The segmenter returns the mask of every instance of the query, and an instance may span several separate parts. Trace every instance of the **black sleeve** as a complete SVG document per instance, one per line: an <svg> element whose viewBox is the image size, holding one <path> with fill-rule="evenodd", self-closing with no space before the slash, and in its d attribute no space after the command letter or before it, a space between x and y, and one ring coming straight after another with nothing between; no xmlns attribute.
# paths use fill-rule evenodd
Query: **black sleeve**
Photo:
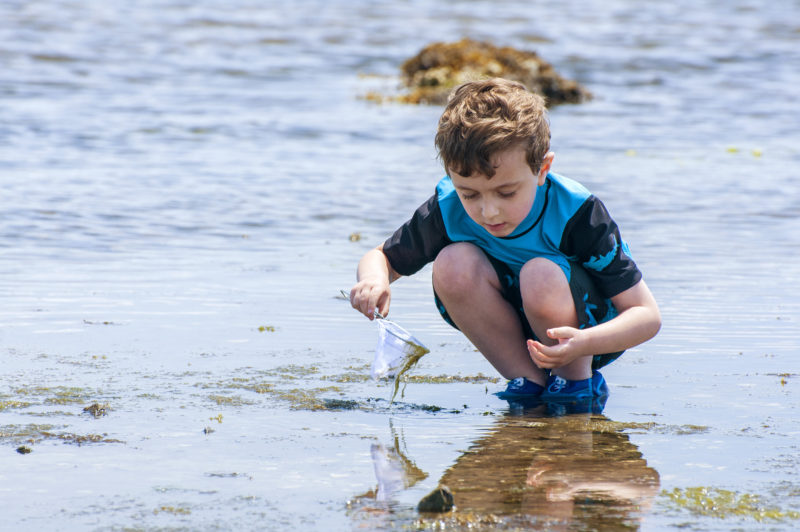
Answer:
<svg viewBox="0 0 800 532"><path fill-rule="evenodd" d="M594 279L597 286L606 297L612 297L635 285L642 278L642 274L629 254L618 227L601 201L594 196L590 196L566 224L560 246L561 251L571 259L582 264L590 276Z"/></svg>
<svg viewBox="0 0 800 532"><path fill-rule="evenodd" d="M411 275L415 273L428 263L433 261L441 250L451 242L447 235L437 197L434 195L415 211L411 218L404 224L389 238L384 242L383 251L392 267L396 272L402 275Z"/></svg>

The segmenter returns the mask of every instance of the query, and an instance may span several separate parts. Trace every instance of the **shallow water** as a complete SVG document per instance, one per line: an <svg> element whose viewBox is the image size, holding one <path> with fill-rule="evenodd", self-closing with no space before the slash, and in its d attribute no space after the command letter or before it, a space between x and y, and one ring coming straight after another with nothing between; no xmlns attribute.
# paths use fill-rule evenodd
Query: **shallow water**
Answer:
<svg viewBox="0 0 800 532"><path fill-rule="evenodd" d="M158 0L127 3L52 1L0 3L0 351L3 360L0 384L0 529L555 529L585 529L794 530L800 522L800 365L798 358L800 255L800 99L800 7L797 2L709 1L645 5L631 1L500 2L193 2ZM556 171L583 181L609 205L663 310L664 328L654 340L631 351L604 371L612 394L601 416L514 409L491 395L505 384L464 339L440 320L430 299L430 269L394 284L392 316L431 349L413 372L398 403L390 407L391 384L367 380L377 329L336 296L353 282L356 260L400 224L430 194L441 173L431 142L440 108L374 104L362 98L371 90L393 91L400 63L432 40L456 40L463 35L534 50L596 94L586 105L558 107L551 114ZM416 513L416 503L442 481L454 491L456 511L439 517ZM82 411L93 403L108 405L105 417Z"/></svg>

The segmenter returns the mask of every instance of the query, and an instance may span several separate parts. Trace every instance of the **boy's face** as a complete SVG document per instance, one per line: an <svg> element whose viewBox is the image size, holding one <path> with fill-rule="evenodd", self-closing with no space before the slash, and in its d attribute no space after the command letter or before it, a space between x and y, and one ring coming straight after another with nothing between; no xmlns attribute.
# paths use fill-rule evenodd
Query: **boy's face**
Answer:
<svg viewBox="0 0 800 532"><path fill-rule="evenodd" d="M472 220L479 224L495 237L509 236L529 213L535 198L537 187L542 185L553 160L552 152L547 154L538 174L534 174L527 162L524 148L520 146L497 153L491 160L496 172L490 179L482 174L474 174L468 178L451 171L449 174L464 208Z"/></svg>

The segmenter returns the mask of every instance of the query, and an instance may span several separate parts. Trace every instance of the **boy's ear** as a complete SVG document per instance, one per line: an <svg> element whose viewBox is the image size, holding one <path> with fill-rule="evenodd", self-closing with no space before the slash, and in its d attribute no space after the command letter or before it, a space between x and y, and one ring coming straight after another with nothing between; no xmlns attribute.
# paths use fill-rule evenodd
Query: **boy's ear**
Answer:
<svg viewBox="0 0 800 532"><path fill-rule="evenodd" d="M554 152L550 151L544 157L539 172L537 176L537 182L538 186L542 186L554 160Z"/></svg>

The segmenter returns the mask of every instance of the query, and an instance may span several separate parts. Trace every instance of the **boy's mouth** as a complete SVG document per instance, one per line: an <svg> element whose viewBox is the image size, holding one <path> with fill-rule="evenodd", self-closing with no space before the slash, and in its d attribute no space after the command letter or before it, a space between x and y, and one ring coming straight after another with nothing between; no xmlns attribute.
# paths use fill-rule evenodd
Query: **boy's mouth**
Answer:
<svg viewBox="0 0 800 532"><path fill-rule="evenodd" d="M508 225L504 222L494 224L484 224L484 226L490 233L495 234L503 233L506 229Z"/></svg>

